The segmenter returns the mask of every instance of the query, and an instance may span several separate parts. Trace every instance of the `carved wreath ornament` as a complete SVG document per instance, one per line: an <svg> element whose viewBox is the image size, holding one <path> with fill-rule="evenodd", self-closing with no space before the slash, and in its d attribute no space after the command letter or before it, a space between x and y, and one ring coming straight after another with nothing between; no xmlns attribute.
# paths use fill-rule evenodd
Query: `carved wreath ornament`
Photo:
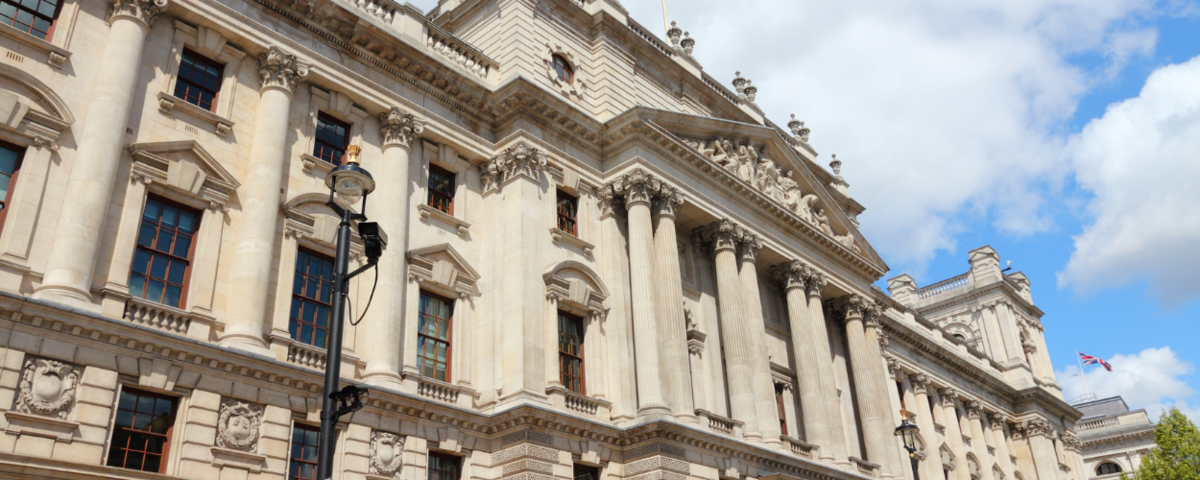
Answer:
<svg viewBox="0 0 1200 480"><path fill-rule="evenodd" d="M76 368L60 362L44 359L27 359L23 368L19 389L19 394L15 408L22 413L52 415L59 419L66 419L75 396L79 375Z"/></svg>
<svg viewBox="0 0 1200 480"><path fill-rule="evenodd" d="M403 454L404 438L393 433L374 431L371 437L369 453L369 474L387 477L395 477L401 468L403 461Z"/></svg>
<svg viewBox="0 0 1200 480"><path fill-rule="evenodd" d="M230 401L222 404L218 421L218 431L216 442L218 447L249 451L256 450L262 418L262 411L260 407L254 406L244 402Z"/></svg>

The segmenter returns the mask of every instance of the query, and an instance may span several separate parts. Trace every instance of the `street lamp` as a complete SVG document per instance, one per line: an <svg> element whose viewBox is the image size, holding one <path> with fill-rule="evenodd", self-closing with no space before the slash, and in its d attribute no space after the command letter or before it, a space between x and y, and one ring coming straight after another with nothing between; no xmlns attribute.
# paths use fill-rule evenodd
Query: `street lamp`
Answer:
<svg viewBox="0 0 1200 480"><path fill-rule="evenodd" d="M918 461L916 455L917 449L916 438L919 431L919 427L909 422L902 413L902 423L894 430L894 435L902 438L905 448L909 453L912 470L913 470L914 480L919 480L918 465Z"/></svg>
<svg viewBox="0 0 1200 480"><path fill-rule="evenodd" d="M333 283L332 318L329 323L326 369L324 379L324 391L325 399L322 406L320 432L317 456L317 478L325 480L332 478L332 461L336 442L334 437L336 424L340 417L361 409L369 393L366 388L350 385L339 390L344 309L350 279L366 270L375 266L386 245L386 235L376 223L368 222L365 213L367 196L375 190L375 182L370 173L360 166L357 157L362 148L356 145L350 145L346 151L348 161L328 172L325 182L330 191L329 199L326 204L341 218L337 233ZM348 274L348 268L351 238L350 224L358 220L359 233L365 248L368 263ZM361 197L363 213L354 213L348 206L357 203ZM336 196L346 203L345 207L334 200Z"/></svg>

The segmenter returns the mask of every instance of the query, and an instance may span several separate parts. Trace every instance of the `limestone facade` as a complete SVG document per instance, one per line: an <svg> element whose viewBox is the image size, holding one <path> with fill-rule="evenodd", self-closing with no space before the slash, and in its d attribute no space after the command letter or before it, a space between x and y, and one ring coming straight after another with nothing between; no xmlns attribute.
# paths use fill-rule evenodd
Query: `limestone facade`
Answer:
<svg viewBox="0 0 1200 480"><path fill-rule="evenodd" d="M1084 415L1076 425L1084 462L1086 478L1104 480L1121 478L1122 474L1132 476L1138 469L1142 460L1155 446L1155 424L1144 409L1131 410L1121 397L1111 397L1074 404Z"/></svg>
<svg viewBox="0 0 1200 480"><path fill-rule="evenodd" d="M890 297L871 287L888 269L857 228L859 212L836 156L828 169L818 164L810 127L792 117L784 129L763 116L752 81L737 74L729 89L706 72L691 54L704 43L673 27L663 41L636 22L616 0L444 0L430 13L388 0L63 0L46 40L0 24L1 154L17 155L0 218L0 472L5 478L274 479L303 477L326 361L322 263L332 256L338 220L325 205L329 148L362 147L361 161L379 183L364 212L388 232L389 245L376 269L352 280L341 368L346 381L371 385L370 404L340 425L335 468L339 479L784 479L914 478L894 430L904 414L921 427L920 478L1082 480L1078 443L1066 441L1081 414L1061 400L1026 277L1000 271L997 253L986 247L972 251L970 273L920 290L907 275L889 279ZM356 238L352 269L366 262Z"/></svg>

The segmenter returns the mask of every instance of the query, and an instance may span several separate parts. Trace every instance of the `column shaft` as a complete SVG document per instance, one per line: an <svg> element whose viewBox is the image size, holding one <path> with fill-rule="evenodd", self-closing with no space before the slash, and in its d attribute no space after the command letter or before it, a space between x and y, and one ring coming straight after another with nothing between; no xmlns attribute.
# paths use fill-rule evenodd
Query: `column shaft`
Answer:
<svg viewBox="0 0 1200 480"><path fill-rule="evenodd" d="M971 432L972 444L973 450L980 465L981 472L986 475L990 475L992 468L992 463L988 460L993 457L988 452L987 447L988 447L982 422L982 411L978 402L971 401L967 406L969 427Z"/></svg>
<svg viewBox="0 0 1200 480"><path fill-rule="evenodd" d="M668 413L669 409L663 401L662 384L660 377L658 328L655 316L657 312L655 291L661 286L655 285L655 276L652 269L655 262L650 205L648 200L628 203L629 244L634 322L634 335L639 406L638 416L656 413Z"/></svg>
<svg viewBox="0 0 1200 480"><path fill-rule="evenodd" d="M943 469L936 440L937 436L933 420L931 416L931 400L928 394L930 383L928 377L923 374L916 374L910 378L914 393L915 403L915 421L921 432L925 432L922 436L925 440L924 454L925 458L922 478L936 479L942 476Z"/></svg>
<svg viewBox="0 0 1200 480"><path fill-rule="evenodd" d="M885 434L891 433L893 428L899 424L891 402L893 387L889 385L890 381L886 365L881 352L880 329L879 319L881 312L878 307L867 309L870 318L864 320L868 360L871 367L869 373L878 390L879 394L868 399L880 416L883 430ZM895 464L895 460L899 458L899 446L894 436L884 438L883 443L886 450L885 457L872 461L880 464L884 475L892 474L898 477L904 477L902 471L896 470L902 466Z"/></svg>
<svg viewBox="0 0 1200 480"><path fill-rule="evenodd" d="M967 466L966 450L962 438L961 423L956 406L957 392L951 389L944 389L939 392L942 411L942 423L945 429L946 440L955 459L954 477L958 480L970 480L970 473Z"/></svg>
<svg viewBox="0 0 1200 480"><path fill-rule="evenodd" d="M63 203L45 273L36 297L52 296L79 303L91 302L90 289L102 233L120 162L126 127L148 27L146 19L120 14L112 15L110 32L100 61L101 71L97 74L80 134L78 146L66 186L71 199ZM129 272L116 272L118 276Z"/></svg>
<svg viewBox="0 0 1200 480"><path fill-rule="evenodd" d="M863 316L867 307L866 300L860 296L852 295L845 304L845 328L859 413L861 421L867 460L880 465L884 474L888 473L887 450L885 442L892 434L885 427L882 413L879 409L877 400L885 394L879 390L878 382L874 378L875 365L871 353L871 349L878 349L877 345L868 344L863 321Z"/></svg>
<svg viewBox="0 0 1200 480"><path fill-rule="evenodd" d="M827 424L828 437L832 448L829 453L836 463L846 465L848 461L846 434L843 426L830 343L821 296L826 280L822 274L814 273L807 278L808 308L811 323L818 370Z"/></svg>
<svg viewBox="0 0 1200 480"><path fill-rule="evenodd" d="M810 273L807 266L803 266L796 260L780 267L779 275L785 290L794 355L797 363L796 369L803 421L804 440L819 447L818 457L825 463L831 463L833 459L829 428L830 420L821 383L817 343L818 339L808 308L805 287L805 279ZM800 439L798 432L791 435Z"/></svg>
<svg viewBox="0 0 1200 480"><path fill-rule="evenodd" d="M1013 465L1008 445L1007 432L1007 423L1004 417L998 414L989 414L989 428L991 432L992 440L992 444L996 450L996 463L1000 468L1006 479L1013 479Z"/></svg>
<svg viewBox="0 0 1200 480"><path fill-rule="evenodd" d="M686 334L686 327L682 299L682 284L675 224L675 211L683 202L682 196L672 187L664 187L654 202L654 241L656 262L658 327L661 344L660 373L664 386L664 400L675 416L690 422L696 422Z"/></svg>
<svg viewBox="0 0 1200 480"><path fill-rule="evenodd" d="M759 429L766 444L781 445L778 411L774 394L774 386L766 342L766 334L756 264L756 256L763 243L755 234L747 232L743 237L739 249L741 267L740 272L743 293L745 314L743 318L749 341L753 364L752 389L754 393L756 410L759 422Z"/></svg>

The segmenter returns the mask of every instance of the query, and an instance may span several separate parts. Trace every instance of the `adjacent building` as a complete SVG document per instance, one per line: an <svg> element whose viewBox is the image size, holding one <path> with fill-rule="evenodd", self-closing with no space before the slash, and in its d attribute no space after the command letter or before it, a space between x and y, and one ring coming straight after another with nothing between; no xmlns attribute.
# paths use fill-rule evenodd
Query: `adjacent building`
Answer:
<svg viewBox="0 0 1200 480"><path fill-rule="evenodd" d="M312 479L328 338L335 228L325 178L353 146L378 184L364 211L389 234L378 268L353 280L341 368L345 381L372 386L369 405L340 424L335 469L340 480L568 480L913 479L907 452L892 433L903 417L920 425L917 472L923 480L1085 480L1075 425L1083 414L1061 400L1028 277L1000 270L999 254L987 246L970 251L968 273L922 288L907 274L888 280L890 296L871 286L889 270L857 226L863 206L853 199L837 159L822 167L807 125L793 117L783 128L764 117L751 79L717 80L692 55L700 42L674 26L661 38L631 18L617 0L444 0L431 12L386 0L0 0L0 185L4 186L0 220L0 476L7 478ZM355 268L367 261L357 237L351 251Z"/></svg>
<svg viewBox="0 0 1200 480"><path fill-rule="evenodd" d="M1072 405L1084 415L1075 426L1081 445L1087 479L1119 479L1121 474L1132 475L1137 471L1142 459L1155 445L1155 425L1144 409L1131 410L1121 397L1102 398Z"/></svg>

